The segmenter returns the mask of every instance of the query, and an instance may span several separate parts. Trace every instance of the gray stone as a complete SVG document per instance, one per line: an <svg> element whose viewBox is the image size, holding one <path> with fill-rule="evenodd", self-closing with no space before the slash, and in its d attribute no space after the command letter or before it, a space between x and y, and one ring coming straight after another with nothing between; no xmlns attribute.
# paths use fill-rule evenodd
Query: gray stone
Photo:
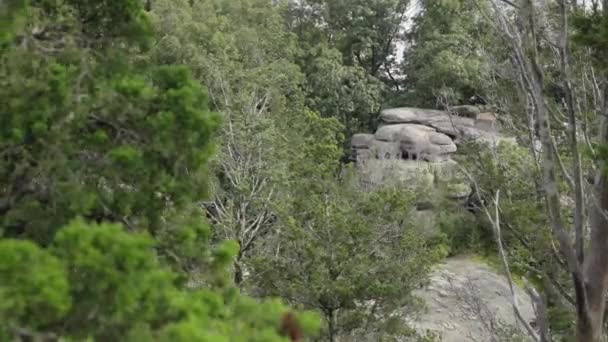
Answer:
<svg viewBox="0 0 608 342"><path fill-rule="evenodd" d="M362 161L366 161L371 159L376 158L375 152L371 150L366 148L363 148L359 149L353 149L352 151L352 155L351 157L353 161L361 162Z"/></svg>
<svg viewBox="0 0 608 342"><path fill-rule="evenodd" d="M450 137L444 134L438 133L431 133L430 135L429 133L429 138L430 142L431 142L438 145L453 145L454 143Z"/></svg>
<svg viewBox="0 0 608 342"><path fill-rule="evenodd" d="M426 330L437 331L441 336L441 341L448 342L477 341L491 341L494 331L488 331L488 327L483 323L496 322L514 327L522 332L522 336L526 336L522 325L516 320L511 303L511 297L507 280L496 270L470 257L454 257L445 260L443 264L437 266L431 275L429 285L424 289L415 291L415 294L426 302L426 311L414 318L406 319L413 323L414 328L422 332ZM535 316L531 301L524 290L515 285L515 290L517 302L524 318L529 322L533 321Z"/></svg>
<svg viewBox="0 0 608 342"><path fill-rule="evenodd" d="M434 128L439 132L447 135L455 139L455 142L470 140L490 140L496 136L495 130L480 129L476 128L477 118L454 115L449 115L446 111L405 107L382 110L380 117L381 122L385 125L404 124L408 123L428 126Z"/></svg>
<svg viewBox="0 0 608 342"><path fill-rule="evenodd" d="M358 134L354 134L351 140L351 147L356 148L370 148L372 145L374 139L374 135L372 134L368 134L360 133Z"/></svg>
<svg viewBox="0 0 608 342"><path fill-rule="evenodd" d="M480 113L480 109L475 106L469 105L464 105L460 106L455 106L450 108L454 114L459 115L457 116L467 117L473 119L477 119L477 117Z"/></svg>
<svg viewBox="0 0 608 342"><path fill-rule="evenodd" d="M373 156L377 159L385 160L388 159L401 159L401 150L398 142L391 141L387 141L375 140L371 148L371 152Z"/></svg>
<svg viewBox="0 0 608 342"><path fill-rule="evenodd" d="M447 159L449 154L454 153L457 148L449 136L438 132L433 128L428 126L416 124L395 124L383 126L377 130L375 137L376 141L388 143L399 143L400 154L396 154L401 158L407 160L415 160L438 161Z"/></svg>
<svg viewBox="0 0 608 342"><path fill-rule="evenodd" d="M375 140L386 141L400 141L405 138L407 139L409 135L416 135L427 134L430 132L435 132L434 128L428 126L415 124L395 124L391 125L386 125L379 128L376 132L374 136Z"/></svg>

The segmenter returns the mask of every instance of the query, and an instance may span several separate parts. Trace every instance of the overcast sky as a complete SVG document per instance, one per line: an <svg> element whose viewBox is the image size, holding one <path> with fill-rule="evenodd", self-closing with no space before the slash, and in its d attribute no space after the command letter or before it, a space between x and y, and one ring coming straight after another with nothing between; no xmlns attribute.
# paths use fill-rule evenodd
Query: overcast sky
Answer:
<svg viewBox="0 0 608 342"><path fill-rule="evenodd" d="M408 31L411 27L413 23L412 18L420 11L421 7L419 1L415 0L410 3L410 4L406 14L404 22L401 24L400 39L396 43L395 59L400 63L402 60L405 47L405 43L402 38L404 33Z"/></svg>

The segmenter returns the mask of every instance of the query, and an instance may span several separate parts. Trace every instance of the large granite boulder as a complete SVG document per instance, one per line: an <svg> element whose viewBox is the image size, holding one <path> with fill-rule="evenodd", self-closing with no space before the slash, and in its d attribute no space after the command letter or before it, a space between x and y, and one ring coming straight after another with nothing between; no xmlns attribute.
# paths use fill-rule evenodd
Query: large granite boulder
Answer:
<svg viewBox="0 0 608 342"><path fill-rule="evenodd" d="M446 160L455 152L459 143L464 141L475 140L494 142L501 139L498 134L495 114L490 112L481 112L478 107L466 105L452 107L452 114L439 110L404 107L383 110L380 115L380 126L374 134L355 134L351 140L352 160L384 159L423 160L431 162Z"/></svg>
<svg viewBox="0 0 608 342"><path fill-rule="evenodd" d="M430 283L423 289L415 291L416 295L424 301L426 310L414 318L404 313L408 322L419 331L432 331L441 335L440 340L444 342L487 341L493 341L501 327L504 333L509 330L521 337L526 336L524 328L516 318L511 303L511 295L508 282L504 276L497 270L471 257L462 256L447 259L441 264L436 267L435 271L431 274ZM536 316L530 299L523 289L515 285L515 297L522 316L532 324Z"/></svg>
<svg viewBox="0 0 608 342"><path fill-rule="evenodd" d="M458 143L470 140L484 141L493 144L509 139L498 135L495 114L474 106L452 107L452 114L438 110L414 108L395 108L382 111L380 117L381 124L374 134L355 134L351 141L351 147L363 185L371 188L381 185L393 185L416 190L416 208L412 214L413 219L424 234L431 236L438 233L436 218L436 209L433 205L434 187L443 182L449 183L447 194L442 192L443 196L465 205L471 193L471 189L466 178L462 178L457 164L450 156L456 152ZM395 314L421 333L428 330L441 334L440 340L450 342L473 341L491 341L495 332L487 327L511 327L516 332L521 331L521 327L514 317L510 300L511 296L507 281L497 271L473 258L448 258L443 265L438 265L432 274L429 285L415 293L423 300L427 310L414 317L406 307ZM516 295L524 318L531 321L535 315L529 300L522 289L516 288ZM374 341L379 339L363 332L343 341Z"/></svg>
<svg viewBox="0 0 608 342"><path fill-rule="evenodd" d="M449 189L448 198L464 203L471 191L468 181L452 179L456 173L455 162L450 158L457 150L457 145L463 141L475 140L495 144L505 139L498 134L495 114L481 109L476 106L453 106L450 115L447 111L406 107L383 110L380 115L380 126L374 134L355 134L351 141L351 160L356 161L363 181L371 186L385 184L389 182L408 186L418 183L426 184L428 180L436 180L438 169L443 173L440 180L452 182L454 186ZM450 175L446 175L445 169Z"/></svg>
<svg viewBox="0 0 608 342"><path fill-rule="evenodd" d="M370 134L360 133L353 135L353 136L351 140L351 146L354 148L369 149L371 146L375 137L374 138L374 134Z"/></svg>
<svg viewBox="0 0 608 342"><path fill-rule="evenodd" d="M450 137L442 133L437 132L434 128L427 126L415 124L398 124L394 125L387 125L379 128L375 134L375 139L380 142L387 142L392 143L398 147L399 154L396 156L406 160L414 160L437 161L449 159L449 154L456 152L456 146Z"/></svg>
<svg viewBox="0 0 608 342"><path fill-rule="evenodd" d="M445 161L435 162L429 162L422 160L381 159L374 159L360 160L357 165L357 169L362 181L372 187L384 185L394 186L413 189L423 187L432 187L437 179L452 179L454 174L458 171L456 162L450 159Z"/></svg>
<svg viewBox="0 0 608 342"><path fill-rule="evenodd" d="M351 138L351 161L361 161L376 158L372 149L374 145L374 134L369 134L362 133L356 134Z"/></svg>
<svg viewBox="0 0 608 342"><path fill-rule="evenodd" d="M351 140L351 160L356 161L363 181L371 186L389 183L411 185L432 182L440 173L444 179L446 171L451 174L455 163L450 156L458 150L454 138L460 132L456 128L450 129L444 126L450 116L441 111L412 108L384 110L381 116L382 123L374 134L363 133L354 135ZM473 120L462 117L452 116L462 125L475 129Z"/></svg>
<svg viewBox="0 0 608 342"><path fill-rule="evenodd" d="M447 135L454 139L456 143L468 140L491 140L495 138L497 133L495 125L487 129L484 127L476 127L479 113L468 106L461 106L459 110L473 117L455 115L451 115L444 111L439 110L425 109L406 107L387 109L382 111L380 115L380 120L383 125L406 124L418 124L434 128L439 132Z"/></svg>
<svg viewBox="0 0 608 342"><path fill-rule="evenodd" d="M471 256L450 257L437 266L431 274L429 282L424 288L414 291L414 295L422 300L422 310L407 306L393 313L393 318L398 318L421 335L431 333L442 342L519 341L533 341L527 335L522 324L515 316L512 304L512 297L508 282L499 270L493 268ZM531 300L522 288L514 284L515 299L523 318L533 326L535 322L535 312ZM347 342L369 342L381 340L377 333L363 330L348 336L341 336L340 341ZM419 341L418 337L400 336L395 340L404 342ZM431 220L427 224L434 224Z"/></svg>

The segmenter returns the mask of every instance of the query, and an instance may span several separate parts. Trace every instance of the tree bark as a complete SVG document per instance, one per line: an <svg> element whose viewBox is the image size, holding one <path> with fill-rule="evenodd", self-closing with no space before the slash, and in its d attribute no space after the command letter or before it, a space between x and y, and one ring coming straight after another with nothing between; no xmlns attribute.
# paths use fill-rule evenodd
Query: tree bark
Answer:
<svg viewBox="0 0 608 342"><path fill-rule="evenodd" d="M326 317L328 324L328 332L329 342L335 342L337 333L336 330L335 313L335 309L328 309L326 313Z"/></svg>
<svg viewBox="0 0 608 342"><path fill-rule="evenodd" d="M522 0L522 4L531 10L519 13L530 27L520 28L509 22L499 6L493 1L493 7L507 43L512 47L514 66L533 105L533 111L543 149L541 156L542 182L548 217L553 234L559 242L559 248L566 260L572 279L576 297L577 335L577 342L600 342L603 337L603 325L606 302L605 298L608 288L608 180L606 176L607 161L598 161L598 168L593 190L585 194L583 188L581 165L578 153L578 147L576 115L576 99L569 75L570 70L567 39L567 9L565 0L561 0L562 12L560 27L560 64L563 79L566 83L566 99L570 126L569 144L574 157L572 174L576 177L572 183L575 194L575 220L572 230L575 234L575 243L571 240L570 229L566 226L561 213L557 155L553 151L553 138L548 110L543 92L544 83L542 66L538 59L538 35L534 10L535 4L530 0ZM608 87L604 82L603 107L599 114L601 120L600 133L596 142L604 146L608 144ZM589 226L590 238L588 249L584 250L584 215L585 201L589 202ZM603 0L604 14L608 13L608 0ZM527 45L522 38L522 34L527 34L525 38L534 41Z"/></svg>
<svg viewBox="0 0 608 342"><path fill-rule="evenodd" d="M585 259L586 290L588 297L588 303L589 321L586 326L581 325L577 331L579 342L600 342L603 332L603 323L606 306L605 296L608 289L608 182L606 175L606 161L599 160L594 189L591 195L590 222L591 228L589 246L586 261ZM604 104L602 112L600 135L599 143L608 145L608 87L604 88Z"/></svg>
<svg viewBox="0 0 608 342"><path fill-rule="evenodd" d="M600 342L603 337L603 324L606 307L606 294L608 290L608 179L606 175L606 168L608 164L607 160L599 160L593 190L590 195L590 238L587 256L585 260L586 290L588 298L588 312L589 320L587 326L579 325L577 332L577 338L579 342ZM606 82L608 78L604 74L603 95L603 105L600 114L600 131L598 139L598 143L605 146L608 142L608 86ZM603 0L603 12L604 20L608 20L608 0Z"/></svg>

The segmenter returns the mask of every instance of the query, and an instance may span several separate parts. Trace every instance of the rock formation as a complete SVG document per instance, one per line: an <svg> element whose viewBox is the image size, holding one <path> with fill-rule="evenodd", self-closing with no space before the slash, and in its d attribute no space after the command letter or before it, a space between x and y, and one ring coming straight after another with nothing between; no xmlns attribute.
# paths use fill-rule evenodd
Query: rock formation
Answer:
<svg viewBox="0 0 608 342"><path fill-rule="evenodd" d="M374 134L357 134L353 136L351 143L354 160L383 159L421 160L435 162L448 160L451 154L456 153L458 143L471 140L492 141L499 137L495 114L490 112L481 112L478 107L468 105L453 107L451 115L447 111L403 107L383 110L380 115L380 126Z"/></svg>
<svg viewBox="0 0 608 342"><path fill-rule="evenodd" d="M515 333L521 337L526 336L523 326L516 319L511 302L512 298L507 280L493 269L480 261L470 257L456 257L447 259L435 269L431 276L429 286L414 293L425 301L425 309L416 317L406 317L406 321L421 333L428 331L439 333L441 342L492 341L494 336L499 332L505 334L511 334ZM532 324L535 316L531 302L525 291L516 286L514 290L517 303L523 318Z"/></svg>
<svg viewBox="0 0 608 342"><path fill-rule="evenodd" d="M467 105L452 107L450 114L446 111L403 107L383 110L380 115L380 125L374 134L364 133L353 135L351 142L351 158L355 163L365 185L373 186L395 182L400 186L408 186L432 189L437 177L449 184L447 197L465 203L471 192L471 188L466 180L459 178L456 163L452 158L461 144L468 141L477 141L493 144L508 139L500 135L496 115L483 107ZM418 317L409 317L406 312L400 313L407 322L421 332L428 330L439 333L442 341L489 341L492 331L488 331L488 325L519 328L513 314L507 281L493 269L471 258L450 258L436 268L431 276L429 286L415 293L425 301L426 311ZM417 210L411 214L423 234L434 234L437 229L436 216L431 199L424 198L430 191L421 191L417 199ZM516 292L525 318L532 320L533 311L528 298L519 287Z"/></svg>
<svg viewBox="0 0 608 342"><path fill-rule="evenodd" d="M430 334L442 342L519 341L529 341L524 328L515 315L512 304L512 296L508 282L498 271L477 258L469 256L460 256L447 259L437 265L430 275L428 286L414 291L414 295L423 301L423 310L413 310L408 306L393 313L392 317L397 317L422 336ZM524 320L535 326L535 313L531 301L523 289L515 285L515 301ZM372 342L381 339L373 332L356 331L352 336L343 336L339 341L346 342ZM419 341L416 337L401 336L395 340L404 342Z"/></svg>
<svg viewBox="0 0 608 342"><path fill-rule="evenodd" d="M372 186L389 182L408 183L433 182L436 177L448 178L454 174L455 164L451 157L457 150L458 145L467 141L479 141L491 143L502 139L498 131L497 116L483 107L467 105L452 107L450 113L439 110L402 107L383 110L380 115L380 125L374 134L364 133L353 135L351 142L351 160L355 161L364 181ZM468 197L468 191L463 191L461 186L458 191L451 196L455 199L462 199Z"/></svg>

